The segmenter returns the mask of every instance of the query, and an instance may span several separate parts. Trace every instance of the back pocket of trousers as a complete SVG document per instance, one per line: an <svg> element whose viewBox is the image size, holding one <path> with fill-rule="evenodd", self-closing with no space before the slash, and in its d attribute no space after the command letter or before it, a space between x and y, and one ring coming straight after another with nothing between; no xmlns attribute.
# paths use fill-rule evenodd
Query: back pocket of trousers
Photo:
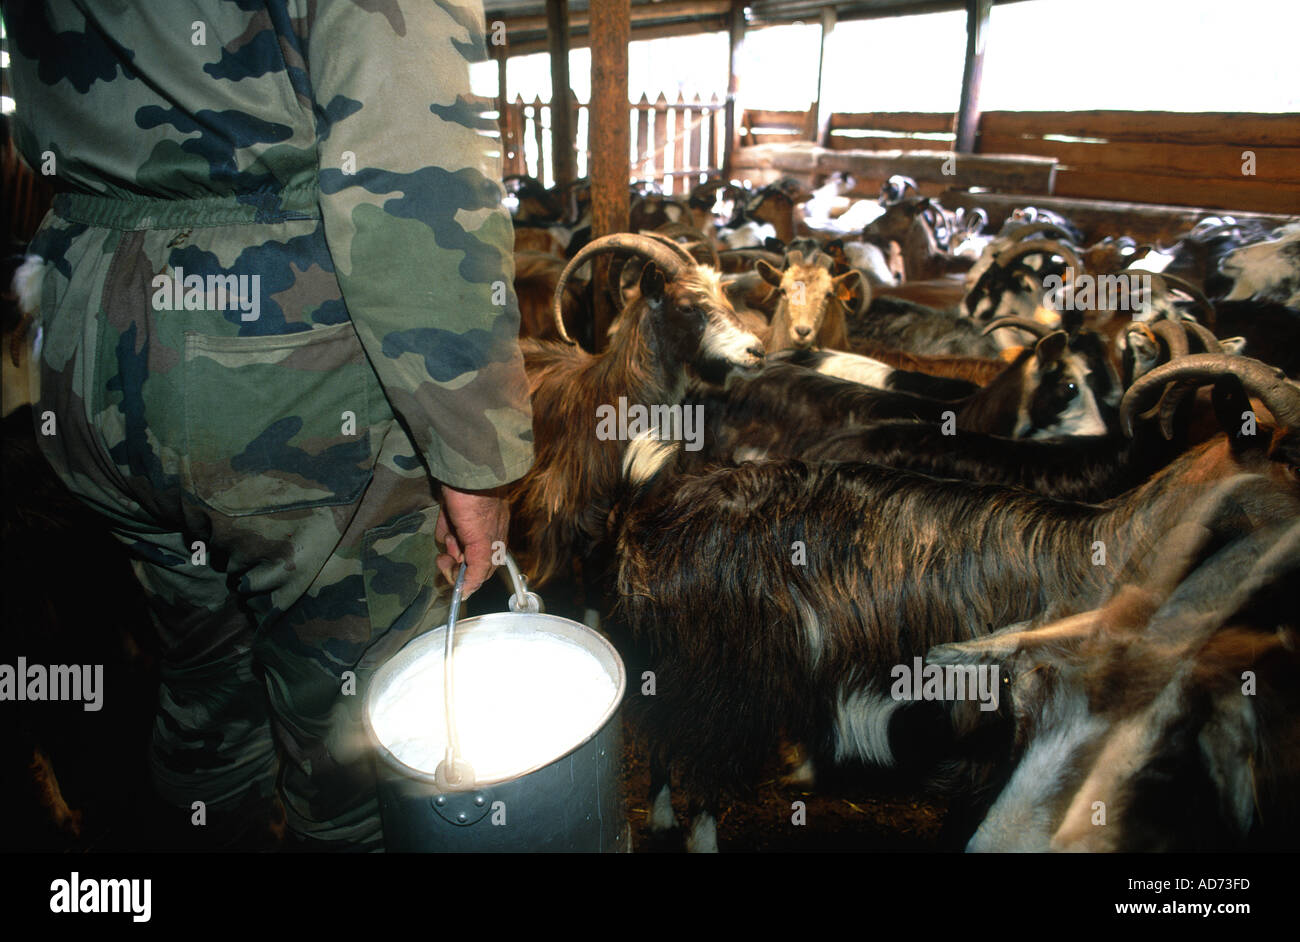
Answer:
<svg viewBox="0 0 1300 942"><path fill-rule="evenodd" d="M382 395L351 322L288 335L261 337L211 337L190 331L185 338L185 417L187 445L183 474L186 486L198 499L221 513L236 516L350 503L358 499L372 476L375 461L370 432L372 395Z"/></svg>

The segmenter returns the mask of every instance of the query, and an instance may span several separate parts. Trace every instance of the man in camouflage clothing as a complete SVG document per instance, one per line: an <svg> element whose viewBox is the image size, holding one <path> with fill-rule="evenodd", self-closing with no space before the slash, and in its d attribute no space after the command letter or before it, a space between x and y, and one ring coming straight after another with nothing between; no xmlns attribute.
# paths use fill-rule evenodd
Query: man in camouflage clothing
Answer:
<svg viewBox="0 0 1300 942"><path fill-rule="evenodd" d="M518 337L510 220L501 205L498 138L469 86L468 63L485 57L481 0L283 0L98 4L91 0L5 3L19 149L34 169L55 172L62 190L30 248L47 261L39 298L40 440L50 462L72 490L102 513L131 552L155 616L163 651L161 699L153 736L154 781L178 820L189 821L203 801L208 834L231 836L279 791L290 829L306 846L381 847L372 761L360 717L368 676L405 642L444 621L447 591L436 572L468 558L471 588L489 575L491 542L504 536L507 512L493 490L522 476L531 464L531 420Z"/></svg>

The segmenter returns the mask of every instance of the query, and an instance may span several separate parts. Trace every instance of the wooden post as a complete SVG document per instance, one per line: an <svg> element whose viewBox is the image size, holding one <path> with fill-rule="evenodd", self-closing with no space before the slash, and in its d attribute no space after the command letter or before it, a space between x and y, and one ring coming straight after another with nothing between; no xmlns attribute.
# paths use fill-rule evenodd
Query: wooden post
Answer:
<svg viewBox="0 0 1300 942"><path fill-rule="evenodd" d="M569 28L567 0L546 0L547 25L552 82L551 113L552 168L555 184L569 183L576 179L576 165L574 128L575 126L569 76Z"/></svg>
<svg viewBox="0 0 1300 942"><path fill-rule="evenodd" d="M967 0L967 42L955 145L956 153L974 153L980 116L979 100L984 57L990 14L993 0Z"/></svg>
<svg viewBox="0 0 1300 942"><path fill-rule="evenodd" d="M741 111L739 105L739 62L743 52L745 29L744 0L734 0L730 13L728 78L728 85L725 109L725 152L723 160L723 176L730 179L733 153L739 145Z"/></svg>
<svg viewBox="0 0 1300 942"><path fill-rule="evenodd" d="M821 14L821 40L819 49L818 72L816 91L817 98L811 110L810 117L811 138L814 142L829 147L829 133L830 109L824 106L825 94L827 88L825 69L828 43L836 25L836 14L834 8L825 8Z"/></svg>
<svg viewBox="0 0 1300 942"><path fill-rule="evenodd" d="M629 165L630 133L628 83L628 46L630 39L630 0L602 0L591 5L591 105L589 119L591 146L592 238L627 230L629 223ZM603 290L593 291L594 304L593 343L597 351L605 347L608 328L615 314ZM592 285L603 286L607 280L609 256L599 258L593 274Z"/></svg>

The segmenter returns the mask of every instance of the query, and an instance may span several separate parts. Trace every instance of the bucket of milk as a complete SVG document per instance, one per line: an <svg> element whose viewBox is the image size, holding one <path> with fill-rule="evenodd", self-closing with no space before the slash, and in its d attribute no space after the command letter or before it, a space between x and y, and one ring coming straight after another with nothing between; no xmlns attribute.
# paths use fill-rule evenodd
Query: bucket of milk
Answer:
<svg viewBox="0 0 1300 942"><path fill-rule="evenodd" d="M379 755L379 799L387 850L429 852L484 851L613 852L630 850L619 783L621 734L618 712L626 686L625 667L611 643L581 623L543 613L511 558L507 563L516 588L508 611L455 621L452 642L453 741L459 758L454 767L468 771L451 783L439 765L448 753L449 734L444 692L446 624L411 642L375 673L365 697L365 722Z"/></svg>

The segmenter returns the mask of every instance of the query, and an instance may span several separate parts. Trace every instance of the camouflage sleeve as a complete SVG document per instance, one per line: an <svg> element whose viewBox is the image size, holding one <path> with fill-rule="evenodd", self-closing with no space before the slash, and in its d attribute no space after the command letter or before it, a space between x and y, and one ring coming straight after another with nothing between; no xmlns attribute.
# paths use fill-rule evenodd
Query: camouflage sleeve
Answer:
<svg viewBox="0 0 1300 942"><path fill-rule="evenodd" d="M486 57L481 0L322 0L308 34L307 62L317 117L322 211L327 241L346 303L361 340L396 413L402 419L434 478L460 489L485 489L521 478L532 461L531 412L518 340L519 314L513 287L513 226L502 204L499 137L482 101L470 93L469 63Z"/></svg>

